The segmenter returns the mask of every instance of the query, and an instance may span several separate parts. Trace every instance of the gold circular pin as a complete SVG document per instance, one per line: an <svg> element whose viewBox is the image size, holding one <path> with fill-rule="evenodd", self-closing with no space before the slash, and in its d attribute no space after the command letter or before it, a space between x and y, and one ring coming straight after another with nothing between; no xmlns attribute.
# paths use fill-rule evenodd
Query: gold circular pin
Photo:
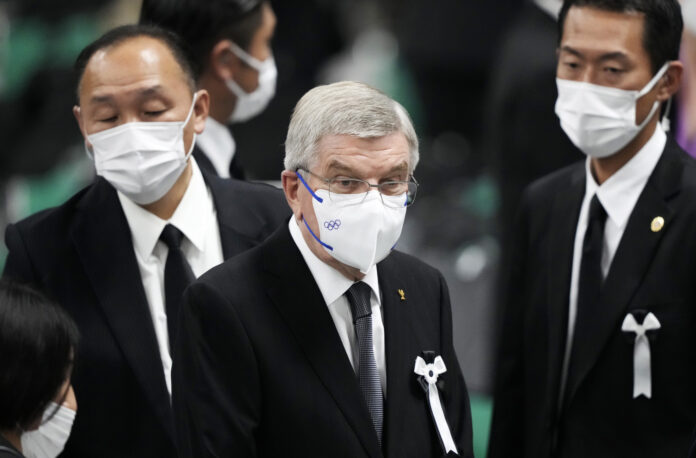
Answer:
<svg viewBox="0 0 696 458"><path fill-rule="evenodd" d="M657 232L661 231L664 226L664 218L660 216L656 216L652 221L651 224L651 228L652 232Z"/></svg>

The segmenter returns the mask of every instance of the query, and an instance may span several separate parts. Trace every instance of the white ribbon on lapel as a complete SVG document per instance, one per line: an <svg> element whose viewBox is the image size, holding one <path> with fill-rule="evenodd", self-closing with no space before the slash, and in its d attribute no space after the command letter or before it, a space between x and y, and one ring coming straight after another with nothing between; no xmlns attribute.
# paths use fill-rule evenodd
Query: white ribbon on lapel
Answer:
<svg viewBox="0 0 696 458"><path fill-rule="evenodd" d="M650 311L645 317L642 324L638 324L632 313L628 313L625 318L622 325L622 331L636 333L634 344L634 368L633 397L636 398L643 395L650 400L652 394L651 377L651 354L649 341L646 332L650 330L655 330L660 329L661 325L656 316Z"/></svg>
<svg viewBox="0 0 696 458"><path fill-rule="evenodd" d="M441 356L437 356L432 364L427 364L423 358L418 356L415 362L414 372L418 375L423 376L428 385L428 402L441 440L445 449L445 453L453 452L458 453L445 417L436 383L439 375L446 372L446 366Z"/></svg>

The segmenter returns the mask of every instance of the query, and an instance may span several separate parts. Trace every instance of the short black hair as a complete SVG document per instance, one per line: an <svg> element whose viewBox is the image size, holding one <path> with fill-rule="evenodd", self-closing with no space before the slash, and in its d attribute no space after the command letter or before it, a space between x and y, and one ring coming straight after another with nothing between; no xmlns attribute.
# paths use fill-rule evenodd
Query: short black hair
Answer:
<svg viewBox="0 0 696 458"><path fill-rule="evenodd" d="M25 429L40 419L45 409L54 398L72 370L74 356L76 352L79 338L77 327L68 314L56 304L37 291L27 286L8 279L0 279L0 407L0 430L12 430L18 427Z"/></svg>
<svg viewBox="0 0 696 458"><path fill-rule="evenodd" d="M216 43L224 39L229 39L242 49L247 50L254 35L262 23L262 5L268 0L143 0L139 22L165 28L179 35L187 45L187 50L197 79L206 68L210 52Z"/></svg>
<svg viewBox="0 0 696 458"><path fill-rule="evenodd" d="M79 90L86 67L89 61L94 54L99 51L119 44L133 38L142 37L149 37L159 41L165 45L170 51L186 77L192 92L196 91L196 78L191 63L188 59L188 54L185 50L186 46L177 35L172 32L156 26L148 25L139 25L131 24L114 28L104 34L82 50L75 61L74 68L77 78L77 91L79 100Z"/></svg>
<svg viewBox="0 0 696 458"><path fill-rule="evenodd" d="M681 8L677 0L564 0L558 19L559 43L563 36L564 24L568 12L571 7L586 7L615 12L634 12L643 13L644 17L643 46L650 58L653 72L654 74L665 62L678 59L683 27Z"/></svg>

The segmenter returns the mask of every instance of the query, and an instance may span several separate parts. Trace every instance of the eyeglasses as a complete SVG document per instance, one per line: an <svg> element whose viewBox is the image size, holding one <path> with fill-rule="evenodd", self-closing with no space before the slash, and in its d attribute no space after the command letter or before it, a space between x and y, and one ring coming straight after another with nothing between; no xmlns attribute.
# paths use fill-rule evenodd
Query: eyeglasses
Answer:
<svg viewBox="0 0 696 458"><path fill-rule="evenodd" d="M306 169L298 168L295 173L301 170L324 182L328 186L329 198L331 199L332 195L363 194L363 200L372 188L378 188L382 202L386 206L394 208L408 207L414 203L419 185L412 175L409 181L388 181L377 184L372 184L362 179L342 177L325 178L314 173ZM405 194L405 201L393 199L385 199L384 196L391 197L397 197Z"/></svg>

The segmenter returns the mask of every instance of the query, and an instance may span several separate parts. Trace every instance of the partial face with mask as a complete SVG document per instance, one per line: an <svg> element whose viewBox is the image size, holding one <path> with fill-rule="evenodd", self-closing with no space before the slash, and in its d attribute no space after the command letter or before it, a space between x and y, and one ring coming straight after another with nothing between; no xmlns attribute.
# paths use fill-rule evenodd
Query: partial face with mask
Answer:
<svg viewBox="0 0 696 458"><path fill-rule="evenodd" d="M555 108L563 129L574 144L587 155L594 159L602 159L625 153L630 158L650 139L659 120L662 103L668 101L678 88L681 72L681 64L673 61L652 63L644 44L645 16L641 13L616 12L587 7L573 7L569 10L564 22L563 33L559 46L557 73L558 97ZM668 129L668 123L664 122L664 127Z"/></svg>
<svg viewBox="0 0 696 458"><path fill-rule="evenodd" d="M79 86L79 105L73 110L85 140L85 145L95 164L96 172L131 200L143 206L155 204L173 192L183 195L191 175L189 159L195 140L195 135L203 131L208 110L208 95L206 91L193 92L190 80L167 46L159 40L144 36L129 39L98 51L88 61Z"/></svg>
<svg viewBox="0 0 696 458"><path fill-rule="evenodd" d="M305 169L283 172L282 176L285 193L304 238L310 248L317 257L353 280L362 279L367 272L388 255L398 242L403 225L407 207L415 197L416 185L410 174L409 145L404 134L399 131L384 136L373 138L361 138L348 135L328 135L320 139L317 145L318 153L316 160Z"/></svg>
<svg viewBox="0 0 696 458"><path fill-rule="evenodd" d="M48 405L35 429L24 433L21 437L23 455L27 458L55 458L62 452L70 435L77 411L77 403L73 389L68 378L57 394L56 399Z"/></svg>
<svg viewBox="0 0 696 458"><path fill-rule="evenodd" d="M254 33L246 49L231 40L223 40L216 45L212 51L213 69L224 83L224 88L221 94L214 95L212 115L221 123L245 122L261 113L268 105L275 95L277 78L277 70L271 47L271 43L276 23L276 18L269 2L264 2L261 6L261 23Z"/></svg>

